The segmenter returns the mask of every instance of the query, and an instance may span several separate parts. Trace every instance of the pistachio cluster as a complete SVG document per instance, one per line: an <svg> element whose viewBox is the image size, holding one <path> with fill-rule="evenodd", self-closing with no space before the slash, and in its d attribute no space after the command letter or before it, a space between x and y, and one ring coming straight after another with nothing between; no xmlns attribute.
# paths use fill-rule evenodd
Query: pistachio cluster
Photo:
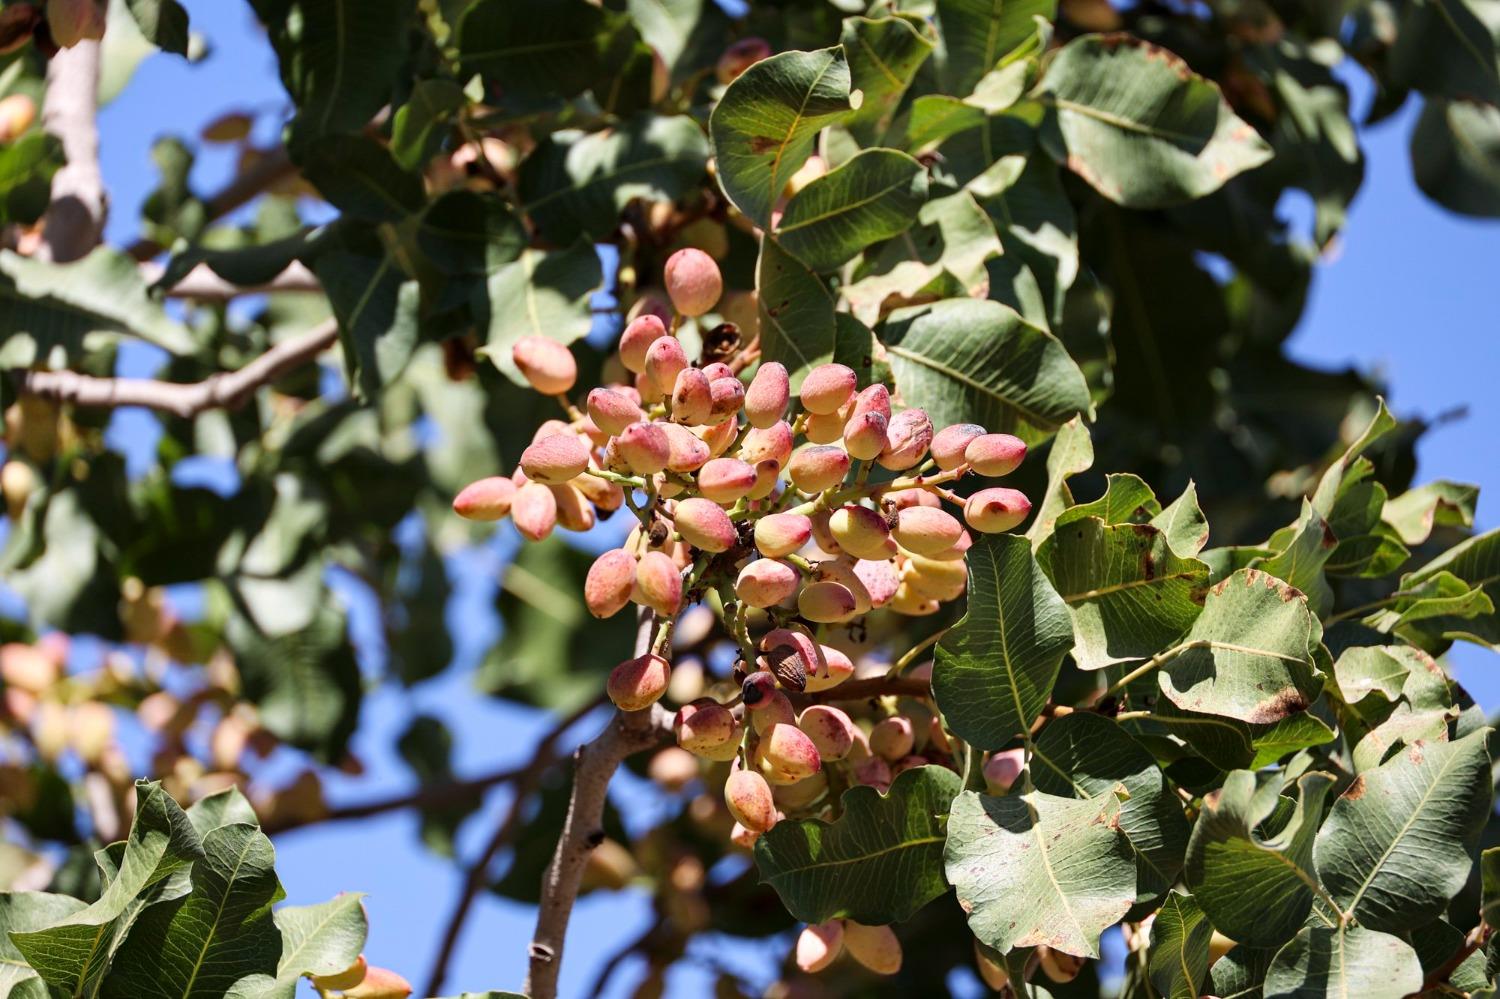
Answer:
<svg viewBox="0 0 1500 999"><path fill-rule="evenodd" d="M512 349L515 366L535 390L558 399L566 415L540 427L514 473L473 482L453 502L458 514L477 521L510 517L524 538L540 541L557 527L582 531L625 507L638 519L623 546L602 553L587 572L583 598L594 617L608 618L631 604L650 610L660 624L650 650L618 665L608 677L607 694L622 711L644 710L663 697L671 683L670 634L679 614L699 601L711 604L739 649L740 695L728 703L705 695L682 705L674 718L679 746L704 760L730 764L723 797L736 822L730 838L747 847L789 810L803 811L828 791L825 765L837 763L842 781L885 788L900 770L930 762L915 749L945 742L941 727L895 713L862 726L837 706L807 701L852 677L856 664L827 637L827 628L851 624L879 607L912 617L932 614L965 592L970 531L1004 532L1024 522L1031 505L1021 491L992 485L961 498L950 487L970 475L996 479L1012 472L1026 456L1024 441L968 423L936 428L923 408L902 406L883 383L861 387L858 372L835 362L808 371L794 397L787 368L748 349L723 360L694 363L676 333L683 320L712 311L724 290L718 267L706 253L687 248L668 259L663 277L676 315L640 314L620 335L618 359L624 378L589 390L580 409L571 398L579 374L569 349L542 336L524 337ZM839 927L840 943L863 962L855 939L878 928Z"/></svg>

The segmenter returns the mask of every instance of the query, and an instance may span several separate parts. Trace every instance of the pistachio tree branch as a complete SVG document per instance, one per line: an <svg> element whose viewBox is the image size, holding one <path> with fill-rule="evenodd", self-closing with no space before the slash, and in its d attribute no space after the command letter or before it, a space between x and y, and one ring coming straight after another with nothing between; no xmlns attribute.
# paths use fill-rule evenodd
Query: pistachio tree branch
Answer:
<svg viewBox="0 0 1500 999"><path fill-rule="evenodd" d="M331 808L318 815L305 818L299 817L279 822L275 821L263 822L263 829L267 834L276 835L333 822L367 818L408 809L427 810L477 801L484 792L505 783L517 780L527 774L528 766L503 769L477 777L423 786L412 792Z"/></svg>
<svg viewBox="0 0 1500 999"><path fill-rule="evenodd" d="M219 219L247 203L269 188L294 174L296 170L284 148L277 148L262 152L224 187L204 201L205 222ZM131 244L125 252L139 261L149 260L164 249L163 245L149 238L142 238Z"/></svg>
<svg viewBox="0 0 1500 999"><path fill-rule="evenodd" d="M564 828L543 881L535 933L529 948L529 973L523 992L532 999L555 999L567 927L588 858L603 838L602 819L609 783L620 763L627 757L663 742L672 733L670 714L657 703L642 711L616 713L601 733L574 753L574 781ZM651 612L643 607L635 645L635 656L643 655L652 647Z"/></svg>
<svg viewBox="0 0 1500 999"><path fill-rule="evenodd" d="M469 866L458 898L446 924L441 944L427 983L425 994L434 996L441 991L459 938L475 899L486 883L495 858L520 830L528 800L537 791L546 772L560 761L558 746L563 737L574 724L601 705L603 697L584 705L558 722L541 740L531 760L515 773L513 794L504 817L475 861Z"/></svg>
<svg viewBox="0 0 1500 999"><path fill-rule="evenodd" d="M44 217L42 238L37 257L62 264L86 256L101 240L107 204L98 158L97 97L100 75L100 42L86 39L69 48L59 50L47 64L47 89L42 108L43 129L60 139L67 163L52 177L51 200Z"/></svg>
<svg viewBox="0 0 1500 999"><path fill-rule="evenodd" d="M101 408L139 406L189 418L209 409L232 409L241 406L261 387L310 361L337 341L337 321L329 319L301 335L285 340L234 372L218 372L196 383L178 383L147 379L96 377L69 370L16 372L19 393L84 407Z"/></svg>

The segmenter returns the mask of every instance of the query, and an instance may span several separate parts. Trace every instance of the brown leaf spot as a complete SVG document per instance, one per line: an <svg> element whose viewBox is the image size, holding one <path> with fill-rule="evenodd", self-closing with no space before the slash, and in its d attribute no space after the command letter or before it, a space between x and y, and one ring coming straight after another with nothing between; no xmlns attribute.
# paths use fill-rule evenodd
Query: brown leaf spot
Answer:
<svg viewBox="0 0 1500 999"><path fill-rule="evenodd" d="M1407 755L1410 762L1414 765L1421 765L1424 758L1423 743L1420 741L1412 743L1408 748Z"/></svg>
<svg viewBox="0 0 1500 999"><path fill-rule="evenodd" d="M1278 721L1308 706L1308 699L1294 687L1287 687L1273 694L1269 698L1257 705L1247 720L1254 724L1264 724Z"/></svg>
<svg viewBox="0 0 1500 999"><path fill-rule="evenodd" d="M1359 774L1344 793L1342 797L1351 801L1357 800L1363 796L1365 792L1365 777Z"/></svg>
<svg viewBox="0 0 1500 999"><path fill-rule="evenodd" d="M775 137L759 136L751 136L749 142L752 153L759 155L777 149L781 144L781 140Z"/></svg>

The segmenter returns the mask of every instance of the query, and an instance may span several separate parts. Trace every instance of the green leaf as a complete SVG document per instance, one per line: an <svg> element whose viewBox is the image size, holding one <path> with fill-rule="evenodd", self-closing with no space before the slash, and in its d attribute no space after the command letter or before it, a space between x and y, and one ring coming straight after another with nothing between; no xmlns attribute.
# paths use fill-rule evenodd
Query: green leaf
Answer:
<svg viewBox="0 0 1500 999"><path fill-rule="evenodd" d="M1062 512L1073 505L1073 498L1067 482L1070 477L1088 470L1095 460L1090 432L1081 417L1075 416L1061 427L1052 441L1046 463L1048 483L1040 502L1036 505L1033 522L1026 535L1038 547L1052 532L1057 518Z"/></svg>
<svg viewBox="0 0 1500 999"><path fill-rule="evenodd" d="M289 145L296 156L304 142L326 135L358 133L387 102L408 54L415 0L250 0L279 58L281 80L298 108Z"/></svg>
<svg viewBox="0 0 1500 999"><path fill-rule="evenodd" d="M870 149L861 152L823 176L814 179L789 200L774 235L780 246L817 271L830 271L845 263L871 244L899 235L911 226L926 199L928 179L926 169L909 155L889 149Z"/></svg>
<svg viewBox="0 0 1500 999"><path fill-rule="evenodd" d="M469 5L458 22L456 40L465 78L478 72L504 93L530 97L555 96L572 97L591 86L603 71L610 43L626 20L584 0L479 0Z"/></svg>
<svg viewBox="0 0 1500 999"><path fill-rule="evenodd" d="M281 944L271 920L270 905L281 894L274 868L274 851L268 838L254 825L236 823L218 827L202 838L204 856L193 863L191 894L150 907L139 917L112 964L103 994L108 999L121 999L156 993L190 999L220 997L244 977L274 971Z"/></svg>
<svg viewBox="0 0 1500 999"><path fill-rule="evenodd" d="M309 589L279 581L263 581L262 600L274 593L275 599L292 601L315 600L313 616L305 626L280 634L268 633L246 614L232 613L225 629L225 642L233 652L243 679L245 696L258 705L261 725L290 745L315 751L324 759L338 759L358 721L361 693L359 668L346 634L345 615L320 584Z"/></svg>
<svg viewBox="0 0 1500 999"><path fill-rule="evenodd" d="M1272 949L1257 949L1244 944L1235 947L1213 964L1210 969L1207 994L1227 999L1263 999L1262 984L1268 967L1276 952Z"/></svg>
<svg viewBox="0 0 1500 999"><path fill-rule="evenodd" d="M35 128L0 148L0 221L32 224L41 218L49 203L51 177L65 162L61 141L56 136Z"/></svg>
<svg viewBox="0 0 1500 999"><path fill-rule="evenodd" d="M1187 557L1196 556L1206 545L1210 531L1209 524L1198 503L1196 485L1191 480L1180 496L1151 519L1150 524L1165 533L1168 542L1174 553Z"/></svg>
<svg viewBox="0 0 1500 999"><path fill-rule="evenodd" d="M420 290L417 282L408 278L390 253L373 254L352 249L330 249L317 255L313 268L337 318L348 378L359 397L373 400L404 371L418 345Z"/></svg>
<svg viewBox="0 0 1500 999"><path fill-rule="evenodd" d="M169 879L202 857L202 847L186 815L157 782L136 784L136 814L114 875L97 901L42 929L10 933L10 939L33 969L54 991L81 996L96 996L110 961L143 908L155 901L154 890L165 886Z"/></svg>
<svg viewBox="0 0 1500 999"><path fill-rule="evenodd" d="M87 907L87 902L65 895L34 891L0 892L0 994L22 999L29 993L21 987L26 981L38 982L38 976L12 941L11 933L24 934L34 932L63 921Z"/></svg>
<svg viewBox="0 0 1500 999"><path fill-rule="evenodd" d="M1470 853L1475 849L1491 805L1490 757L1485 744L1490 731L1487 727L1454 742L1414 743L1377 769L1364 771L1335 803L1318 836L1315 853L1318 874L1336 901L1366 927L1396 931L1414 928L1438 915L1466 883L1471 869Z"/></svg>
<svg viewBox="0 0 1500 999"><path fill-rule="evenodd" d="M972 421L993 431L1011 433L1032 444L1044 439L1077 413L1091 412L1090 396L1082 374L1061 343L1050 334L1025 322L1014 310L997 302L954 299L895 312L887 321L880 336L887 349L898 389L905 398L921 400L936 426Z"/></svg>
<svg viewBox="0 0 1500 999"><path fill-rule="evenodd" d="M402 168L388 149L372 138L362 135L328 135L306 145L303 159L305 176L329 202L349 216L367 222L399 222L422 208L425 198L421 178Z"/></svg>
<svg viewBox="0 0 1500 999"><path fill-rule="evenodd" d="M1213 930L1193 896L1171 891L1157 913L1151 927L1150 945L1147 955L1147 973L1156 992L1167 999L1196 999L1202 993L1200 988L1207 976L1210 961L1209 944Z"/></svg>
<svg viewBox="0 0 1500 999"><path fill-rule="evenodd" d="M1435 526L1471 528L1479 492L1478 486L1439 480L1410 490L1385 502L1382 511L1382 518L1395 529L1401 540L1407 545L1419 545L1429 538Z"/></svg>
<svg viewBox="0 0 1500 999"><path fill-rule="evenodd" d="M893 308L949 297L965 297L978 293L989 283L985 262L1003 252L993 224L968 192L961 191L945 197L930 199L917 211L915 224L897 237L869 250L856 267L854 281L842 290L854 314L869 326Z"/></svg>
<svg viewBox="0 0 1500 999"><path fill-rule="evenodd" d="M1229 774L1220 789L1207 797L1188 844L1184 874L1185 882L1217 930L1243 944L1259 947L1281 944L1297 932L1312 912L1315 895L1321 893L1312 869L1313 845L1333 778L1323 773L1306 773L1297 782L1297 799L1291 815L1268 832L1262 827L1287 805L1281 776L1269 775L1258 786L1256 773L1237 769Z"/></svg>
<svg viewBox="0 0 1500 999"><path fill-rule="evenodd" d="M1037 564L1025 539L1015 535L978 535L967 556L969 577L967 614L937 644L932 685L936 701L952 731L976 749L998 749L1029 729L1050 696L1062 662L1074 639L1067 608Z"/></svg>
<svg viewBox="0 0 1500 999"><path fill-rule="evenodd" d="M517 385L527 384L511 358L513 345L524 336L541 335L567 345L587 334L593 321L589 303L594 293L603 286L603 275L597 252L589 242L581 240L565 250L524 249L516 260L498 268L475 294L473 305L476 321L485 342L482 352Z"/></svg>
<svg viewBox="0 0 1500 999"><path fill-rule="evenodd" d="M564 130L550 133L520 165L519 196L526 213L549 242L565 246L583 235L598 241L617 227L622 212L632 200L675 201L698 185L704 174L710 149L700 126L686 115L664 116L644 114L632 117L619 126L595 132Z"/></svg>
<svg viewBox="0 0 1500 999"><path fill-rule="evenodd" d="M1274 556L1254 559L1249 566L1264 571L1286 582L1306 596L1308 605L1313 614L1321 618L1332 609L1333 592L1324 575L1324 566L1334 553L1338 541L1328 523L1308 500L1304 499L1302 511L1298 521L1276 534L1267 546L1278 550Z"/></svg>
<svg viewBox="0 0 1500 999"><path fill-rule="evenodd" d="M1002 59L1031 38L1036 32L1036 17L1049 22L1055 18L1057 0L936 0L936 15L943 41L939 72L945 90L961 96L971 93L980 79L999 65Z"/></svg>
<svg viewBox="0 0 1500 999"><path fill-rule="evenodd" d="M1189 629L1202 610L1209 577L1208 566L1194 558L1179 558L1171 549L1163 532L1144 524L1109 524L1093 516L1060 524L1037 551L1037 559L1068 606L1075 634L1074 659L1080 669L1092 670L1118 664L1142 662L1173 643Z"/></svg>
<svg viewBox="0 0 1500 999"><path fill-rule="evenodd" d="M1252 127L1235 115L1214 84L1196 75L1176 55L1126 35L1086 35L1069 42L1053 58L1038 86L1049 109L1041 131L1041 144L1053 158L1075 172L1108 199L1132 208L1162 207L1209 195L1232 177L1269 160L1270 149Z"/></svg>
<svg viewBox="0 0 1500 999"><path fill-rule="evenodd" d="M7 333L0 343L0 366L21 368L33 366L60 367L116 342L122 335L134 336L174 354L193 354L196 346L189 331L168 317L160 303L151 299L137 263L125 253L101 246L82 259L63 265L20 256L9 250L0 251L0 322Z"/></svg>
<svg viewBox="0 0 1500 999"><path fill-rule="evenodd" d="M258 828L259 822L253 807L237 787L231 787L201 798L186 810L187 816L201 840L219 827L236 824L247 824Z"/></svg>
<svg viewBox="0 0 1500 999"><path fill-rule="evenodd" d="M1092 712L1078 712L1050 721L1036 738L1030 771L1037 791L1064 797L1107 799L1122 786L1129 796L1121 803L1117 827L1126 835L1137 857L1136 902L1145 903L1156 899L1171 886L1180 871L1190 829L1179 802L1150 753L1112 720Z"/></svg>
<svg viewBox="0 0 1500 999"><path fill-rule="evenodd" d="M713 16L714 6L711 0L627 0L626 7L642 39L657 52L670 70L675 68L679 60L691 47L694 31L703 27L704 18Z"/></svg>
<svg viewBox="0 0 1500 999"><path fill-rule="evenodd" d="M505 200L496 195L465 190L453 190L432 201L425 211L416 232L416 244L428 261L448 274L455 276L476 276L493 274L497 269L517 259L527 248L530 238L522 221L514 214Z"/></svg>
<svg viewBox="0 0 1500 999"><path fill-rule="evenodd" d="M367 932L367 919L362 901L363 893L344 893L322 904L283 907L274 912L273 920L282 940L274 983L260 992L249 991L257 999L293 999L298 981L302 976L335 974L352 966L364 949Z"/></svg>
<svg viewBox="0 0 1500 999"><path fill-rule="evenodd" d="M924 35L925 26L922 20L910 14L897 14L878 18L852 17L844 19L841 42L850 71L852 89L863 94L859 108L846 118L845 124L856 137L867 145L882 138L900 102L918 71L934 50L934 43Z"/></svg>
<svg viewBox="0 0 1500 999"><path fill-rule="evenodd" d="M1340 494L1369 475L1372 466L1361 456L1368 447L1393 432L1399 424L1386 408L1383 399L1378 399L1376 411L1360 435L1351 443L1342 456L1325 470L1311 500L1311 505L1318 513L1328 516L1332 514Z"/></svg>
<svg viewBox="0 0 1500 999"><path fill-rule="evenodd" d="M782 248L773 236L763 236L756 274L757 302L762 354L765 360L782 363L789 371L792 392L797 392L805 375L818 365L832 361L838 352L840 335L833 298L822 280L805 265Z"/></svg>
<svg viewBox="0 0 1500 999"><path fill-rule="evenodd" d="M966 791L955 800L949 820L946 869L975 937L998 950L1045 945L1067 954L1098 958L1100 932L1122 918L1134 902L1135 855L1117 825L1120 803L1113 794L1103 800L1063 798L1039 792L998 798Z"/></svg>
<svg viewBox="0 0 1500 999"><path fill-rule="evenodd" d="M127 6L143 36L154 45L163 50L184 56L188 55L189 31L189 20L187 12L177 0L127 0Z"/></svg>
<svg viewBox="0 0 1500 999"><path fill-rule="evenodd" d="M823 127L843 120L851 110L849 67L841 46L809 52L787 51L757 62L729 85L709 119L719 181L725 193L747 218L763 229L769 229L772 208L788 180L800 168L812 150L815 136Z"/></svg>
<svg viewBox="0 0 1500 999"><path fill-rule="evenodd" d="M855 786L843 794L842 813L833 823L814 819L781 821L756 841L755 857L762 881L774 888L791 915L810 924L844 916L872 926L904 921L948 889L943 876L944 819L962 783L957 774L940 766L921 766L899 773L885 795L868 786Z"/></svg>
<svg viewBox="0 0 1500 999"><path fill-rule="evenodd" d="M1410 151L1414 178L1425 194L1444 207L1464 215L1488 218L1500 217L1500 108L1474 100L1449 100L1434 98L1426 101L1411 137ZM1430 6L1441 6L1441 0L1430 0Z"/></svg>
<svg viewBox="0 0 1500 999"><path fill-rule="evenodd" d="M1254 724L1271 723L1305 708L1319 690L1308 650L1315 622L1301 593L1260 570L1242 569L1209 590L1203 610L1186 636L1182 651L1159 672L1160 689L1175 705L1187 710L1222 715Z"/></svg>
<svg viewBox="0 0 1500 999"><path fill-rule="evenodd" d="M1364 999L1397 999L1420 991L1423 979L1420 963L1415 950L1399 937L1358 926L1338 927L1310 926L1303 929L1277 953L1266 973L1264 985L1265 996L1358 996Z"/></svg>
<svg viewBox="0 0 1500 999"><path fill-rule="evenodd" d="M465 106L466 100L462 87L454 81L445 79L426 79L417 82L410 96L394 114L390 149L393 159L402 170L418 171L440 146L444 129L453 115Z"/></svg>
<svg viewBox="0 0 1500 999"><path fill-rule="evenodd" d="M1490 599L1492 609L1495 601L1500 599L1500 528L1467 539L1437 556L1421 568L1403 577L1401 587L1403 592L1430 582L1445 573L1483 592ZM1461 638L1494 648L1500 648L1500 615L1492 610L1480 616L1447 615L1427 618L1420 631L1428 638L1423 644L1431 650L1435 645L1440 652L1446 639ZM1473 604L1464 604L1471 611ZM1443 595L1452 595L1450 589Z"/></svg>
<svg viewBox="0 0 1500 999"><path fill-rule="evenodd" d="M1106 488L1104 494L1094 501L1073 506L1058 515L1055 527L1059 528L1088 517L1098 518L1108 525L1143 524L1161 513L1161 508L1152 489L1138 476L1128 473L1112 473L1106 476Z"/></svg>
<svg viewBox="0 0 1500 999"><path fill-rule="evenodd" d="M1469 99L1493 105L1500 101L1500 20L1487 0L1419 0L1403 7L1396 40L1388 55L1386 70L1394 87L1415 89L1428 96Z"/></svg>
<svg viewBox="0 0 1500 999"><path fill-rule="evenodd" d="M1442 618L1444 627L1454 627L1458 621L1482 618L1493 614L1495 608L1489 595L1447 571L1440 571L1415 584L1404 584L1398 597L1385 609L1371 614L1365 622L1380 632L1397 634L1422 646L1442 645L1440 639L1435 640L1433 632L1417 623Z"/></svg>

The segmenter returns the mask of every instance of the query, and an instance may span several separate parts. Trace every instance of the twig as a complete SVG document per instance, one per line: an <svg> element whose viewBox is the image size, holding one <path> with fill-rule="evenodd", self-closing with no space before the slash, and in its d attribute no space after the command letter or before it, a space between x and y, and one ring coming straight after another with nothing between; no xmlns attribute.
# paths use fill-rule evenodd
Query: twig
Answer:
<svg viewBox="0 0 1500 999"><path fill-rule="evenodd" d="M198 265L165 291L168 297L220 302L247 295L269 293L320 292L322 288L313 273L299 261L295 261L267 282L254 285L237 285L221 277L205 264ZM141 265L141 276L150 285L159 280L164 270L160 265L148 262Z"/></svg>
<svg viewBox="0 0 1500 999"><path fill-rule="evenodd" d="M622 760L665 739L671 733L670 716L658 703L637 712L617 712L601 733L576 751L573 786L563 832L544 878L535 933L529 948L529 973L523 992L532 999L555 999L566 930L588 858L603 836L601 823L609 782ZM643 655L651 646L651 613L642 608L635 646L635 656Z"/></svg>
<svg viewBox="0 0 1500 999"><path fill-rule="evenodd" d="M558 722L542 739L530 762L516 772L514 793L503 820L472 865L468 868L459 897L447 922L438 954L435 959L424 995L435 995L441 991L457 942L475 899L486 883L492 863L501 850L519 832L527 800L539 787L544 774L558 762L557 744L574 724L601 704L602 698L590 702Z"/></svg>
<svg viewBox="0 0 1500 999"><path fill-rule="evenodd" d="M931 683L925 679L881 676L862 680L849 680L835 687L806 695L811 701L853 701L889 695L919 697L931 697Z"/></svg>
<svg viewBox="0 0 1500 999"><path fill-rule="evenodd" d="M308 362L336 342L338 326L332 318L300 336L281 342L236 371L216 373L197 383L177 383L146 379L96 377L69 370L17 372L17 390L23 394L86 407L112 408L134 405L162 411L188 419L206 410L221 408L234 409L244 404L256 390Z"/></svg>
<svg viewBox="0 0 1500 999"><path fill-rule="evenodd" d="M295 173L295 168L284 148L278 148L264 152L217 193L204 200L205 221L214 221L242 206L272 186ZM149 260L165 249L160 243L143 237L130 245L126 252L139 261Z"/></svg>
<svg viewBox="0 0 1500 999"><path fill-rule="evenodd" d="M900 657L896 661L888 672L890 678L898 678L904 670L924 652L938 643L949 631L951 627L945 627L924 639Z"/></svg>
<svg viewBox="0 0 1500 999"><path fill-rule="evenodd" d="M42 112L44 130L60 138L67 163L52 178L51 201L45 215L42 240L36 255L41 259L63 264L87 255L100 242L107 202L98 160L97 97L100 74L100 42L86 39L56 53L47 65L47 89Z"/></svg>
<svg viewBox="0 0 1500 999"><path fill-rule="evenodd" d="M499 771L479 777L423 787L413 792L330 809L315 818L304 819L298 818L281 823L267 823L262 826L268 834L281 834L330 822L366 818L406 809L429 809L464 803L476 798L497 785L518 779L527 770L524 766Z"/></svg>

